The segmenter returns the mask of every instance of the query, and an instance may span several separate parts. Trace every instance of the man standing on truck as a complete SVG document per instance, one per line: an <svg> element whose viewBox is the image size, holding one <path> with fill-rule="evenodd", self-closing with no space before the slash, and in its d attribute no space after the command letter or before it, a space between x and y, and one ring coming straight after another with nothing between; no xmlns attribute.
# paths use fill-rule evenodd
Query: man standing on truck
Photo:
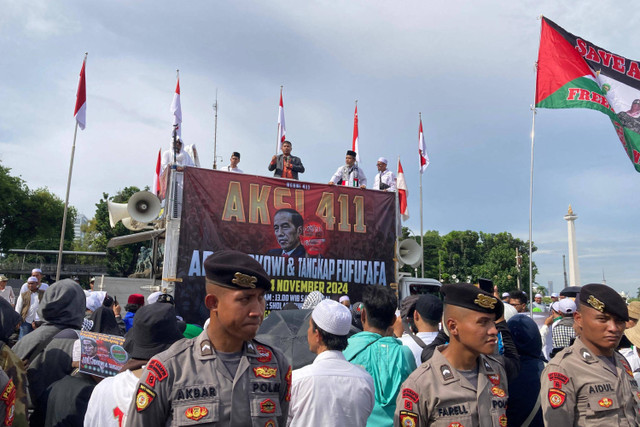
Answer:
<svg viewBox="0 0 640 427"><path fill-rule="evenodd" d="M367 180L363 171L356 163L356 151L348 150L346 154L345 165L340 167L333 175L328 185L337 185L358 187L362 188L366 188Z"/></svg>
<svg viewBox="0 0 640 427"><path fill-rule="evenodd" d="M298 180L298 174L306 171L299 157L291 155L292 147L291 142L286 140L282 144L282 154L273 156L268 167L268 171L275 171L273 176L284 178Z"/></svg>

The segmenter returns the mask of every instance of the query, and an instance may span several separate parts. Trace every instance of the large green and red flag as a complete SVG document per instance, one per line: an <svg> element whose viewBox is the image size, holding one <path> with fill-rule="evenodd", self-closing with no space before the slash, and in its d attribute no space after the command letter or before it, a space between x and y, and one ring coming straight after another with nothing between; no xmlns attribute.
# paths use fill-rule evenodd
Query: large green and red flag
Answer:
<svg viewBox="0 0 640 427"><path fill-rule="evenodd" d="M628 59L599 47L566 31L550 20L542 17L541 37L537 67L536 98L535 104L537 108L588 108L600 111L608 115L627 154L633 163L636 171L640 172L640 69L638 61Z"/></svg>

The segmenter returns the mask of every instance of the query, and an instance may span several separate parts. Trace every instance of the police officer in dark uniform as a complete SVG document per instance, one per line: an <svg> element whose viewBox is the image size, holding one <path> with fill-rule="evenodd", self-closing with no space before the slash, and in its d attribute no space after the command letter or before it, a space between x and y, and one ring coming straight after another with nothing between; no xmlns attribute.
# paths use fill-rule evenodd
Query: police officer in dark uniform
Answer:
<svg viewBox="0 0 640 427"><path fill-rule="evenodd" d="M497 347L498 337L495 321L502 317L504 309L502 302L492 295L471 284L446 284L441 289L444 299L443 325L449 330L450 344L438 347L431 358L418 367L405 381L398 395L394 420L394 426L427 426L432 425L472 427L494 425L506 426L507 380L503 364L498 358L491 356Z"/></svg>
<svg viewBox="0 0 640 427"><path fill-rule="evenodd" d="M263 319L265 307L264 293L272 288L270 279L258 262L244 253L228 250L214 253L205 260L206 282L205 304L210 311L210 325L197 338L179 341L170 348L151 359L143 372L127 416L127 426L202 425L244 427L251 426L268 427L285 426L287 418L290 397L291 367L280 351L253 340Z"/></svg>
<svg viewBox="0 0 640 427"><path fill-rule="evenodd" d="M551 359L541 376L541 391L540 397L545 425L554 426L640 426L640 393L632 372L625 358L615 350L622 336L628 316L627 304L612 288L601 284L589 284L582 287L577 299L578 310L574 315L575 327L579 336L571 346L564 349Z"/></svg>

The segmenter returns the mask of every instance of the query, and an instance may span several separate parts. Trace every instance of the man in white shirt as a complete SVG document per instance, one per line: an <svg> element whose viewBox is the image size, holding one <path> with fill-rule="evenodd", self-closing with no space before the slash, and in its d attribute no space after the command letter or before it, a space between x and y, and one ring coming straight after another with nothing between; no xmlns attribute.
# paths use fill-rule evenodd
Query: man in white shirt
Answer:
<svg viewBox="0 0 640 427"><path fill-rule="evenodd" d="M375 178L374 185L373 189L384 191L395 192L396 190L396 178L394 174L391 170L387 169L388 161L385 157L380 157L377 162L378 173Z"/></svg>
<svg viewBox="0 0 640 427"><path fill-rule="evenodd" d="M37 319L38 321L37 311L44 292L43 290L39 290L39 283L37 277L32 276L27 279L28 290L20 294L16 303L15 311L21 315L22 321L20 328L19 339L31 332L35 329L34 324Z"/></svg>
<svg viewBox="0 0 640 427"><path fill-rule="evenodd" d="M0 275L0 296L6 300L10 303L12 307L15 305L15 297L12 286L7 287L8 279L5 275Z"/></svg>
<svg viewBox="0 0 640 427"><path fill-rule="evenodd" d="M345 159L345 165L338 168L331 178L329 185L337 185L359 187L363 189L366 188L367 180L363 170L356 165L356 152L348 149Z"/></svg>
<svg viewBox="0 0 640 427"><path fill-rule="evenodd" d="M169 189L170 185L167 181L167 175L170 169L175 169L172 173L176 173L176 205L173 209L177 209L177 217L181 217L182 203L183 179L183 172L185 167L195 167L195 164L189 154L183 149L184 144L178 135L172 143L172 148L166 151L162 154L161 173L161 185L166 184Z"/></svg>
<svg viewBox="0 0 640 427"><path fill-rule="evenodd" d="M412 330L403 334L400 339L404 345L410 348L416 359L416 366L422 365L421 356L423 348L422 343L426 346L430 344L438 336L439 324L443 311L443 303L439 298L431 294L424 294L416 301L415 308L413 312L413 323L418 332L414 334Z"/></svg>
<svg viewBox="0 0 640 427"><path fill-rule="evenodd" d="M320 302L314 309L309 320L309 326L307 334L309 349L318 355L313 363L292 372L291 398L287 425L292 426L365 426L368 418L373 409L375 400L373 379L367 371L360 367L347 362L342 352L348 345L347 337L351 324L351 315L349 309L336 301L328 299Z"/></svg>
<svg viewBox="0 0 640 427"><path fill-rule="evenodd" d="M42 280L44 276L40 268L33 268L32 271L31 276L36 278L38 281L39 285L38 289L43 291L47 289L49 285L47 283L43 283ZM19 294L21 294L27 291L28 289L28 284L26 281L21 287Z"/></svg>
<svg viewBox="0 0 640 427"><path fill-rule="evenodd" d="M240 161L240 153L238 152L233 152L230 159L230 163L228 166L222 167L221 171L225 171L239 173L243 173L243 171L237 167L237 166Z"/></svg>

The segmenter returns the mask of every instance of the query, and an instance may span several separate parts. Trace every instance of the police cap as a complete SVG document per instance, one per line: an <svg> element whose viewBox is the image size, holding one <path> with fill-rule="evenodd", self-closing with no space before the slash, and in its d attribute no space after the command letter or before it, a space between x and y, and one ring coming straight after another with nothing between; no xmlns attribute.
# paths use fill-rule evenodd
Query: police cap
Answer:
<svg viewBox="0 0 640 427"><path fill-rule="evenodd" d="M444 297L444 304L457 306L469 309L474 311L486 313L495 313L496 320L502 317L504 311L504 307L501 301L491 294L485 292L472 284L466 283L460 283L456 284L446 284L442 286L440 290Z"/></svg>
<svg viewBox="0 0 640 427"><path fill-rule="evenodd" d="M236 290L258 289L271 290L271 283L270 278L266 273L259 262L245 253L232 250L220 250L211 255L205 260L204 265L206 276L206 283L220 286Z"/></svg>
<svg viewBox="0 0 640 427"><path fill-rule="evenodd" d="M616 316L625 321L629 320L627 305L621 296L613 289L605 285L596 283L584 285L580 290L578 298L581 304L585 306L590 307L602 313L608 313Z"/></svg>

